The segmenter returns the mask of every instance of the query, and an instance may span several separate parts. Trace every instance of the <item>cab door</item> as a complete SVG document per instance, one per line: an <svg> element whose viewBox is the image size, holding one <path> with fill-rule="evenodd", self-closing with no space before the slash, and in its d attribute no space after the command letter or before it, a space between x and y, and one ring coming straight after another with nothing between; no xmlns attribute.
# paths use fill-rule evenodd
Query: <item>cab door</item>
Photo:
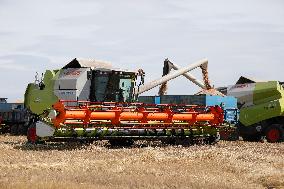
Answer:
<svg viewBox="0 0 284 189"><path fill-rule="evenodd" d="M123 102L130 102L131 100L131 87L132 89L131 83L131 79L120 79L119 88L120 92L121 91L123 98Z"/></svg>

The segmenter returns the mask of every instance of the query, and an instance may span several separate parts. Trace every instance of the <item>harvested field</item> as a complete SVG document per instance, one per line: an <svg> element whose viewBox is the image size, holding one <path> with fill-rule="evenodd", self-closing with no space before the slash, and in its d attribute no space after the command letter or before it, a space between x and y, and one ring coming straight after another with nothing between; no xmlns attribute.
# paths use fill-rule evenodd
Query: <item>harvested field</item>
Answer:
<svg viewBox="0 0 284 189"><path fill-rule="evenodd" d="M7 136L0 136L0 152L1 156L0 167L1 174L0 179L0 188L3 189L21 188L26 189L33 188L62 189L69 188L73 189L92 188L98 188L102 189L113 188L119 188L123 189L132 188L232 188L284 188L284 143L276 144L263 143L235 142L227 142L223 141L214 146L192 146L188 147L174 146L163 146L159 143L136 144L131 148L111 148L104 142L99 142L89 145L55 143L47 145L34 147L25 144L25 137Z"/></svg>

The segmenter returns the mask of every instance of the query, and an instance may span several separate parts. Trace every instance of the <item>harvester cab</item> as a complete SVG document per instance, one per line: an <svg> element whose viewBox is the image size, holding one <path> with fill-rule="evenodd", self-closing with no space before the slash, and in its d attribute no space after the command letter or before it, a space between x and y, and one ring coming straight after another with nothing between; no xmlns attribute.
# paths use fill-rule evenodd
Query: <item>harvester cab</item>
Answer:
<svg viewBox="0 0 284 189"><path fill-rule="evenodd" d="M44 75L43 79L37 82L29 84L26 90L25 97L25 105L33 113L39 115L52 108L52 105L59 100L80 101L103 102L131 102L135 101L135 96L133 93L135 83L138 73L136 72L118 69L114 69L110 63L94 60L75 59L59 70L47 70ZM74 104L74 102L70 102L68 105Z"/></svg>

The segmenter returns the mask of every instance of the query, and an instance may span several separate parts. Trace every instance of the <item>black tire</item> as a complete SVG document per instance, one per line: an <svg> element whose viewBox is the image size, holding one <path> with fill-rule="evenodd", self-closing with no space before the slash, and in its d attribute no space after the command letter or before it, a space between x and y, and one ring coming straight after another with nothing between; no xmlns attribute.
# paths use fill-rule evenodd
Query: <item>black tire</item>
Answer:
<svg viewBox="0 0 284 189"><path fill-rule="evenodd" d="M281 142L284 140L284 130L282 125L278 124L274 124L270 125L270 126L266 128L265 133L266 138L268 142L272 143Z"/></svg>
<svg viewBox="0 0 284 189"><path fill-rule="evenodd" d="M165 138L161 139L162 144L169 145L176 145L177 141L176 142L176 138L171 138L173 137L169 138Z"/></svg>
<svg viewBox="0 0 284 189"><path fill-rule="evenodd" d="M249 126L245 126L240 122L236 125L237 127L237 131L240 137L242 137L243 141L254 142L258 142L260 141L262 137L261 138L261 133L256 131L256 130L253 125Z"/></svg>
<svg viewBox="0 0 284 189"><path fill-rule="evenodd" d="M23 126L22 134L23 136L27 136L28 128L29 127L25 124L21 126Z"/></svg>
<svg viewBox="0 0 284 189"><path fill-rule="evenodd" d="M229 141L235 141L239 140L239 135L240 137L239 132L237 128L234 132L232 132L229 138Z"/></svg>
<svg viewBox="0 0 284 189"><path fill-rule="evenodd" d="M225 130L224 132L224 130L219 132L220 134L220 140L231 141L235 141L239 140L240 133L239 132L239 128L237 127L233 128L228 129L230 130Z"/></svg>
<svg viewBox="0 0 284 189"><path fill-rule="evenodd" d="M259 142L261 139L261 135L259 134L256 134L252 135L241 135L241 136L243 139L243 141L254 142Z"/></svg>
<svg viewBox="0 0 284 189"><path fill-rule="evenodd" d="M87 145L92 145L95 139L81 139L83 140L79 140L80 144Z"/></svg>
<svg viewBox="0 0 284 189"><path fill-rule="evenodd" d="M205 138L205 143L211 145L213 145L219 142L220 140L220 134L218 133L219 134L209 136L206 140Z"/></svg>
<svg viewBox="0 0 284 189"><path fill-rule="evenodd" d="M18 125L17 124L13 124L12 126L11 124L10 131L11 135L18 135Z"/></svg>
<svg viewBox="0 0 284 189"><path fill-rule="evenodd" d="M111 145L112 146L116 146L120 147L118 146L123 146L127 147L132 145L134 144L134 140L132 139L110 139L109 142Z"/></svg>
<svg viewBox="0 0 284 189"><path fill-rule="evenodd" d="M26 129L25 129L23 124L19 124L18 127L18 135L26 135L27 132Z"/></svg>

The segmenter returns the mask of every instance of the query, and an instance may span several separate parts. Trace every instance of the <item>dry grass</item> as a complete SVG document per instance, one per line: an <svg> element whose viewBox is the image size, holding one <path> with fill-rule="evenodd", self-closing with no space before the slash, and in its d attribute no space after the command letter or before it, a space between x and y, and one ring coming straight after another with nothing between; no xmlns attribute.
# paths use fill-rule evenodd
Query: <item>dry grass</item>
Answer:
<svg viewBox="0 0 284 189"><path fill-rule="evenodd" d="M131 148L121 148L114 149L110 148L103 142L98 142L88 146L84 146L76 144L51 144L47 146L34 147L25 145L25 137L0 136L0 152L1 156L0 167L0 188L3 189L21 188L26 189L32 188L59 189L72 188L70 189L97 188L103 189L112 188L119 188L123 189L134 188L224 188L284 188L284 143L280 144L235 142L222 142L213 146L192 146L188 147L172 146L163 146L160 144L147 143L143 145L137 145Z"/></svg>

